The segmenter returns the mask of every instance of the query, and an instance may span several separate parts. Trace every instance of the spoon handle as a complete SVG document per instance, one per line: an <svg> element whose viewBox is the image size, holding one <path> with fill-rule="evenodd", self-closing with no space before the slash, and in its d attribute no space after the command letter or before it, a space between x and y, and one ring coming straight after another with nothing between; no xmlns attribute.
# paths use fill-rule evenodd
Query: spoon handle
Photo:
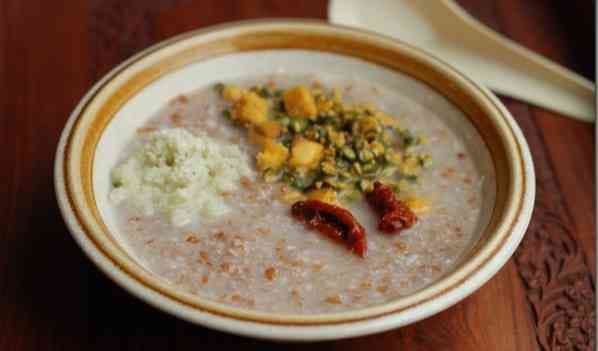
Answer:
<svg viewBox="0 0 598 351"><path fill-rule="evenodd" d="M452 0L441 0L443 4L471 29L467 35L469 39L467 44L460 48L440 44L432 50L449 61L458 60L458 66L474 77L478 77L493 90L506 95L525 100L532 103L570 116L588 122L593 122L595 118L595 87L593 83L577 74L535 53L504 37L478 21L471 16Z"/></svg>

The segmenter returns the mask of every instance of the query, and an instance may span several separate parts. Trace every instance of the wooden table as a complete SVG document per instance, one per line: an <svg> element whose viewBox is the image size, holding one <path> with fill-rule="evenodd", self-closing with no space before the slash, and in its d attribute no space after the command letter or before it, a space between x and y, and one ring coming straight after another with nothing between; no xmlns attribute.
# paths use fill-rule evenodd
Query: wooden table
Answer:
<svg viewBox="0 0 598 351"><path fill-rule="evenodd" d="M273 16L326 18L326 2L313 0L195 1L157 0L104 0L42 1L0 0L0 143L2 197L0 211L0 350L114 350L205 349L210 346L256 349L278 349L284 346L232 336L192 325L159 312L132 297L107 279L85 258L67 232L56 205L52 182L53 157L59 134L69 114L84 92L112 67L139 50L174 34L224 21ZM561 350L594 348L595 222L594 126L574 121L508 98L502 98L525 132L535 160L538 182L537 203L531 226L516 256L490 281L470 297L446 311L411 326L363 338L310 345L283 345L295 349L498 350ZM594 13L592 1L528 0L461 0L468 10L492 27L532 49L593 79L594 67Z"/></svg>

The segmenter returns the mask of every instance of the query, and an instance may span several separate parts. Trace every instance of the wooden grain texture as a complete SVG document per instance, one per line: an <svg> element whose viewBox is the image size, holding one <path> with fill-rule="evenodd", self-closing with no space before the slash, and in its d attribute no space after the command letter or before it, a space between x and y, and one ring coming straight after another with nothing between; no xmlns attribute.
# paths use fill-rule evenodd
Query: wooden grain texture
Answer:
<svg viewBox="0 0 598 351"><path fill-rule="evenodd" d="M281 349L396 350L546 350L567 349L592 349L593 328L595 257L594 140L593 127L508 98L501 98L522 127L532 150L538 177L538 200L532 223L520 250L493 279L466 300L439 314L410 326L368 337L314 344L274 344L210 331L170 317L133 298L102 275L83 256L68 235L55 203L52 182L53 155L60 131L74 105L91 84L124 59L155 42L187 30L231 20L267 17L326 17L326 1L247 0L243 1L201 0L97 0L28 2L17 0L0 0L0 156L5 166L0 169L4 197L0 204L0 335L0 350L141 350L227 348L255 350ZM461 4L482 21L526 46L593 79L593 3L531 0L460 0Z"/></svg>
<svg viewBox="0 0 598 351"><path fill-rule="evenodd" d="M67 237L54 197L52 181L53 159L59 133L73 105L91 83L88 74L87 20L85 3L40 2L36 4L19 1L1 2L0 45L2 68L0 78L0 116L1 120L0 139L2 143L0 175L3 187L1 204L0 259L0 350L77 349L85 343L84 339L72 335L86 335L88 296L86 267L90 266L71 239Z"/></svg>
<svg viewBox="0 0 598 351"><path fill-rule="evenodd" d="M595 210L595 198L587 195L595 181L594 168L585 166L595 161L595 146L593 129L582 122L574 122L560 118L558 115L541 109L531 108L529 111L541 131L543 142L549 153L550 168L557 173L559 186L564 197L566 211L574 229L572 233L581 244L594 275L596 266L594 245L595 235L595 216L589 215ZM582 34L578 33L574 40L568 40L566 34L574 20L585 22L589 12L569 13L568 7L554 6L552 11L547 11L546 7L532 1L535 6L522 6L519 2L511 0L503 2L498 10L503 14L501 23L505 33L517 38L519 42L559 63L566 65L571 62L570 68L578 67L580 72L587 74L588 69L579 67L584 57L593 57L593 37L589 30ZM572 42L584 43L576 52ZM525 21L525 17L535 19ZM585 183L587 187L577 186ZM532 12L535 16L529 16ZM574 212L569 210L575 208Z"/></svg>

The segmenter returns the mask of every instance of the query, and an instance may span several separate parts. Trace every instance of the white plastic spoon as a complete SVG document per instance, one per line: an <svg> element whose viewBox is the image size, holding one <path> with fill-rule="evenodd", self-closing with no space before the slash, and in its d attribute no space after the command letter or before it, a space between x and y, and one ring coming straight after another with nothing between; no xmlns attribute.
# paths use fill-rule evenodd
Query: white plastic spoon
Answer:
<svg viewBox="0 0 598 351"><path fill-rule="evenodd" d="M331 0L329 4L329 20L334 23L364 28L392 36L426 50L455 66L495 91L513 97L544 107L587 122L595 121L594 94L595 87L593 83L577 74L531 51L504 37L478 21L451 0Z"/></svg>

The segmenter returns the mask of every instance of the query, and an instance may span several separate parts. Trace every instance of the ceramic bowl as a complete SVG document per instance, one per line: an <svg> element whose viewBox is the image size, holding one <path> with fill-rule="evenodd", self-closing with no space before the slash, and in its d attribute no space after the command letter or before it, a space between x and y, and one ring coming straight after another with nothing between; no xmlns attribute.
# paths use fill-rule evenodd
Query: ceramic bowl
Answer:
<svg viewBox="0 0 598 351"><path fill-rule="evenodd" d="M522 238L529 222L534 202L535 183L532 161L524 137L510 114L492 93L435 57L409 45L375 34L314 21L285 21L253 21L221 25L184 34L158 44L134 56L111 71L87 93L72 113L62 134L55 160L55 183L59 205L70 232L85 253L107 276L135 296L155 307L185 320L219 330L247 336L280 340L313 340L336 339L374 333L409 324L448 308L476 290L496 273L511 256ZM475 146L488 149L496 173L496 198L486 205L489 221L476 237L476 241L457 267L434 283L415 293L386 303L352 311L317 315L292 315L258 312L225 305L177 290L139 265L120 240L107 199L109 187L109 169L115 164L119 152L131 139L136 131L152 114L173 97L219 80L230 80L248 75L266 74L279 70L292 73L330 73L347 74L392 85L396 77L405 77L441 96L446 103L462 111L461 121L453 122L453 129L467 123L476 128L486 144Z"/></svg>

